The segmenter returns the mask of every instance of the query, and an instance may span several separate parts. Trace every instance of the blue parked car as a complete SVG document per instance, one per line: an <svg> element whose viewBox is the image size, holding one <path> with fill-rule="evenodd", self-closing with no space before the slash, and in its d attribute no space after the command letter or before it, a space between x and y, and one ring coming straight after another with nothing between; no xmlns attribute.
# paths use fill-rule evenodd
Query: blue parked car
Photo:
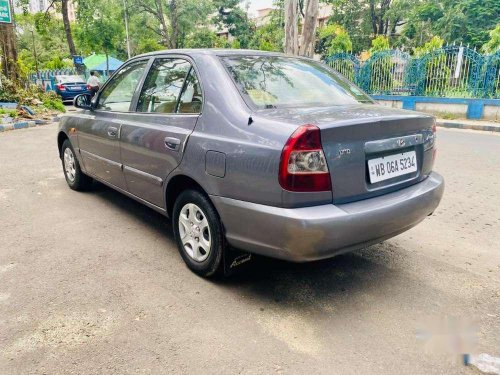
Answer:
<svg viewBox="0 0 500 375"><path fill-rule="evenodd" d="M63 101L72 101L77 95L82 94L90 94L90 89L86 83L84 78L77 75L55 75L55 92L61 97Z"/></svg>

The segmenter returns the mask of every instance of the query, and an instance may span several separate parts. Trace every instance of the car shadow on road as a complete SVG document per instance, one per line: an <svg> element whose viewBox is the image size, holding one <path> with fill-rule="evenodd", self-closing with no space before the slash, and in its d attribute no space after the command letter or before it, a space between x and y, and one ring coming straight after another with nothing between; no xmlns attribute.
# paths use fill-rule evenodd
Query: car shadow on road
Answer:
<svg viewBox="0 0 500 375"><path fill-rule="evenodd" d="M376 245L365 249L336 256L336 257L319 261L304 263L294 263L263 257L257 257L249 264L228 278L219 281L220 286L240 293L244 291L248 296L267 303L277 303L294 306L299 305L313 305L349 296L351 298L357 294L366 294L373 288L379 288L378 293L383 293L384 285L392 283L398 276L386 266L374 260L372 256L374 252L384 251L384 245Z"/></svg>
<svg viewBox="0 0 500 375"><path fill-rule="evenodd" d="M386 251L393 245L381 244L361 250L340 255L336 257L319 261L304 263L295 263L259 256L253 256L251 261L237 269L233 274L225 278L221 277L210 281L221 288L237 293L244 292L262 301L286 303L315 303L319 299L342 295L351 295L358 292L363 294L372 287L383 288L384 283L395 277L393 270L389 270L384 264L390 263L393 256L398 251ZM93 187L93 194L116 206L126 214L133 216L172 243L175 249L174 239L169 220L159 213L104 185L96 182ZM383 260L373 258L388 258Z"/></svg>
<svg viewBox="0 0 500 375"><path fill-rule="evenodd" d="M171 241L174 241L173 233L171 229L170 222L166 217L150 208L122 194L107 186L96 181L94 181L91 190L93 194L112 204L127 214L133 216L159 233L164 234L167 239Z"/></svg>

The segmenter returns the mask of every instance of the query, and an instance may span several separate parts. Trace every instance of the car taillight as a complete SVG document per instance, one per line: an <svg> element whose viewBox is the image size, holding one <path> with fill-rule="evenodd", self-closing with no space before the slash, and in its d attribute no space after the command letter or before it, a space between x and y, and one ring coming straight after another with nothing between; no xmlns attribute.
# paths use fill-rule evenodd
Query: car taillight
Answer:
<svg viewBox="0 0 500 375"><path fill-rule="evenodd" d="M329 171L322 147L320 129L314 125L303 125L298 128L290 137L284 147L281 156L279 175L279 181L281 186L286 190L300 192L331 191L331 183Z"/></svg>
<svg viewBox="0 0 500 375"><path fill-rule="evenodd" d="M62 84L57 84L56 87L61 91L65 91L66 89L66 87Z"/></svg>
<svg viewBox="0 0 500 375"><path fill-rule="evenodd" d="M91 90L91 86L90 85L86 85L88 91L89 90L90 91Z"/></svg>

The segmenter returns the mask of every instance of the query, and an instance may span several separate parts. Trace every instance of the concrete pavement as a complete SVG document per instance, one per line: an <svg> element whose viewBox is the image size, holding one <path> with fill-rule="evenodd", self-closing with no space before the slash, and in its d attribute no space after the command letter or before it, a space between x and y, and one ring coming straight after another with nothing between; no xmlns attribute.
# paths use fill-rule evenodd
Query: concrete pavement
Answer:
<svg viewBox="0 0 500 375"><path fill-rule="evenodd" d="M477 374L476 369L463 367L443 346L427 341L441 324L449 334L470 325L477 336L476 351L500 357L500 140L500 136L492 133L439 129L437 171L445 176L447 187L442 204L434 215L412 230L382 244L325 261L308 264L293 264L261 258L243 272L223 281L206 281L187 271L176 249L169 224L162 216L97 183L92 192L78 193L67 188L57 154L56 124L0 134L0 374L112 374L116 373L235 374L361 374Z"/></svg>

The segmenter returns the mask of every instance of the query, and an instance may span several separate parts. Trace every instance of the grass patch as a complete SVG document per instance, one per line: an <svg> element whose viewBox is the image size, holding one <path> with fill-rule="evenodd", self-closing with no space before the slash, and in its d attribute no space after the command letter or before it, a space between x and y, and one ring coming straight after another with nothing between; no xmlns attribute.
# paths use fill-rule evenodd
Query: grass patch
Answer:
<svg viewBox="0 0 500 375"><path fill-rule="evenodd" d="M7 115L8 115L9 117L16 118L18 114L16 109L10 109L0 108L0 116Z"/></svg>
<svg viewBox="0 0 500 375"><path fill-rule="evenodd" d="M436 117L447 120L454 120L463 118L460 115L448 112L439 112L435 114L436 116Z"/></svg>

